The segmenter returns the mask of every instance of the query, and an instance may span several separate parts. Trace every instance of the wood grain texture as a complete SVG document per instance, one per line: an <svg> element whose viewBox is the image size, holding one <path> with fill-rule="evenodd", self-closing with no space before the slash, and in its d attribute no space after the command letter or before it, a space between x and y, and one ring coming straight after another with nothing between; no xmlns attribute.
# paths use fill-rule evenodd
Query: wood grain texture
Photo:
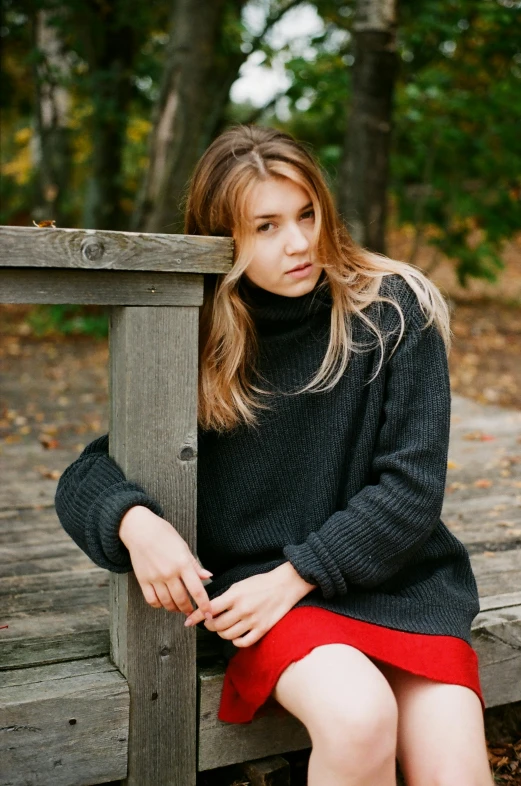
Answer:
<svg viewBox="0 0 521 786"><path fill-rule="evenodd" d="M253 761L245 762L241 768L247 778L252 786L291 786L289 761L280 756L271 756Z"/></svg>
<svg viewBox="0 0 521 786"><path fill-rule="evenodd" d="M266 715L255 720L250 724L228 724L218 720L217 715L222 688L224 670L222 666L199 668L198 674L200 694L199 721L199 743L198 770L202 771L272 755L309 748L311 741L306 729L297 719L288 713L284 715L280 714L280 707L266 708Z"/></svg>
<svg viewBox="0 0 521 786"><path fill-rule="evenodd" d="M206 273L227 273L231 267L233 251L233 242L231 238L156 233L152 234L102 230L64 229L0 226L0 267L82 268L92 270L113 270Z"/></svg>
<svg viewBox="0 0 521 786"><path fill-rule="evenodd" d="M510 593L521 590L521 549L515 548L504 551L494 551L471 555L471 563L476 579L481 599L495 595Z"/></svg>
<svg viewBox="0 0 521 786"><path fill-rule="evenodd" d="M480 604L482 610L474 620L472 628L472 641L478 656L480 668L480 677L486 706L490 707L515 702L521 700L521 606L521 591L483 599Z"/></svg>
<svg viewBox="0 0 521 786"><path fill-rule="evenodd" d="M128 689L125 681L106 657L40 667L22 669L0 674L0 757L2 774L0 783L11 786L79 786L124 778L126 773L129 702Z"/></svg>
<svg viewBox="0 0 521 786"><path fill-rule="evenodd" d="M196 500L198 308L115 307L112 311L110 336L111 380L110 442L112 454L130 480L138 481L162 506L168 519L196 554ZM196 631L184 629L182 616L147 606L135 575L111 575L111 655L128 681L131 698L128 786L163 786L166 782L178 786L196 786Z"/></svg>
<svg viewBox="0 0 521 786"><path fill-rule="evenodd" d="M162 305L199 306L203 303L199 287L192 286L199 280L198 274L180 273L130 272L114 270L105 271L60 269L56 268L0 268L0 303L51 304L142 305Z"/></svg>

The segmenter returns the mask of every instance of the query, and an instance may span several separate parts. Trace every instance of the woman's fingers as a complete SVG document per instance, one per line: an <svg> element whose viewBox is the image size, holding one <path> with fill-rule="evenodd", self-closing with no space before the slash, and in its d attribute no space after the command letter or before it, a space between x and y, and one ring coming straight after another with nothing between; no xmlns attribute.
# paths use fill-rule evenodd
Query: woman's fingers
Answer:
<svg viewBox="0 0 521 786"><path fill-rule="evenodd" d="M162 604L158 597L152 584L146 583L140 585L146 602L151 606L155 608L161 608Z"/></svg>
<svg viewBox="0 0 521 786"><path fill-rule="evenodd" d="M219 633L222 631L226 631L239 623L245 618L241 617L240 612L234 609L230 609L216 616L214 615L213 619L209 621L209 625L213 626L211 629Z"/></svg>
<svg viewBox="0 0 521 786"><path fill-rule="evenodd" d="M166 582L166 585L171 596L180 611L186 615L191 614L194 610L192 603L184 583L181 578L175 577Z"/></svg>
<svg viewBox="0 0 521 786"><path fill-rule="evenodd" d="M244 620L240 620L240 621L228 628L222 631L217 630L218 635L222 638L228 640L233 640L247 633L252 630L252 624Z"/></svg>
<svg viewBox="0 0 521 786"><path fill-rule="evenodd" d="M202 567L198 562L194 556L193 560L194 566L198 574L204 579L206 579L213 576L213 573Z"/></svg>
<svg viewBox="0 0 521 786"><path fill-rule="evenodd" d="M189 614L193 609L191 605L190 600L183 587L180 581L179 584L180 588L174 595L168 583L156 581L154 584L155 591L163 607L167 610L172 612L187 609L185 613Z"/></svg>
<svg viewBox="0 0 521 786"><path fill-rule="evenodd" d="M252 630L244 636L235 639L233 642L234 645L239 648L244 647L248 647L256 643L264 634L260 633L256 630Z"/></svg>
<svg viewBox="0 0 521 786"><path fill-rule="evenodd" d="M188 568L184 571L183 570L182 579L187 589L204 616L208 615L213 616L210 600L200 578L194 568Z"/></svg>

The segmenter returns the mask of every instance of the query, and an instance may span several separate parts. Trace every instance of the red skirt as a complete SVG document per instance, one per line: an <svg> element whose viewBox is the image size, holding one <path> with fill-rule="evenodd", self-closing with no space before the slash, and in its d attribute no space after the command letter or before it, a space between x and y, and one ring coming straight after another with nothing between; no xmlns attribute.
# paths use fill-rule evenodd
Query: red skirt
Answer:
<svg viewBox="0 0 521 786"><path fill-rule="evenodd" d="M470 688L478 695L484 712L485 705L480 684L478 662L475 650L463 640L452 636L419 634L401 631L353 619L340 614L316 607L293 608L259 640L251 646L237 649L228 664L224 679L218 716L219 720L231 723L251 723L254 717L260 717L267 709L262 707L268 700L280 676L290 663L295 662L311 652L315 647L327 644L340 643L351 645L371 658L398 667L414 674L444 683L461 685ZM283 709L272 698L271 707Z"/></svg>

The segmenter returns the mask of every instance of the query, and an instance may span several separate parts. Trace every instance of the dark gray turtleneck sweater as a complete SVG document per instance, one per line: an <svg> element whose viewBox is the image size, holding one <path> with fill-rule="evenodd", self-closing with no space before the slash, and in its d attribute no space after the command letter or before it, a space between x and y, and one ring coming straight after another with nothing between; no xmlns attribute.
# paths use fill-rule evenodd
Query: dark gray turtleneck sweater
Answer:
<svg viewBox="0 0 521 786"><path fill-rule="evenodd" d="M383 367L370 384L381 357L373 335L358 317L352 320L355 341L373 344L373 348L353 354L346 372L331 392L288 396L283 393L301 388L317 371L327 348L331 309L329 289L290 299L241 283L243 295L251 307L260 340L259 384L276 392L270 411L260 413L258 428L243 426L225 434L198 429L198 558L215 576L206 588L211 599L227 590L233 583L290 561L299 574L317 587L295 605L316 606L403 631L456 636L470 643L470 623L479 610L477 587L465 547L440 520L446 476L450 415L450 389L446 353L441 336L434 326L422 330L425 320L413 291L399 275L385 277L381 293L394 295L405 315L405 334L392 357L393 338L386 342ZM108 436L93 441L59 479L55 506L63 527L96 564L118 573L132 570L128 551L117 535L122 515L134 504L146 505L161 515L161 508L143 489L128 480L108 454ZM387 335L397 335L400 320L393 306L373 304L366 312Z"/></svg>

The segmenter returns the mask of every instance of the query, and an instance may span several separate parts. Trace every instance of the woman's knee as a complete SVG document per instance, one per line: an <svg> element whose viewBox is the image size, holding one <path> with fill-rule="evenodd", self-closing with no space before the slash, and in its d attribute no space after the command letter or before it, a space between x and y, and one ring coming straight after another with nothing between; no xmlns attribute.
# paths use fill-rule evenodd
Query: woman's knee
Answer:
<svg viewBox="0 0 521 786"><path fill-rule="evenodd" d="M380 689L371 689L362 703L352 704L347 696L337 696L329 707L326 701L322 706L321 711L317 712L308 726L308 730L314 747L318 748L326 755L328 760L340 767L352 766L358 772L367 767L379 768L383 762L396 756L398 720L398 708L392 691L384 686Z"/></svg>
<svg viewBox="0 0 521 786"><path fill-rule="evenodd" d="M398 707L392 688L378 668L362 653L349 645L333 644L318 647L302 659L292 664L281 676L273 693L274 697L305 725L314 745L327 752L329 759L356 761L382 759L395 755L398 729Z"/></svg>

